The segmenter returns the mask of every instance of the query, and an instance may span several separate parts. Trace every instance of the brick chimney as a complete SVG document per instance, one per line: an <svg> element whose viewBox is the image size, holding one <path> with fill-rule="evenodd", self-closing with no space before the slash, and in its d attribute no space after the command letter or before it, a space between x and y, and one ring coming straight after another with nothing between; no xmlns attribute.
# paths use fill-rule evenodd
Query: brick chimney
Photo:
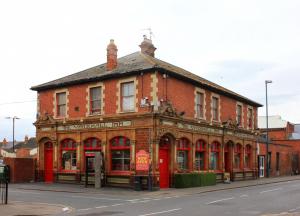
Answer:
<svg viewBox="0 0 300 216"><path fill-rule="evenodd" d="M24 139L24 143L27 144L29 140L29 138L27 134Z"/></svg>
<svg viewBox="0 0 300 216"><path fill-rule="evenodd" d="M3 140L3 145L6 145L7 143L7 141L5 137Z"/></svg>
<svg viewBox="0 0 300 216"><path fill-rule="evenodd" d="M110 42L107 47L107 70L110 71L116 68L117 66L117 51L118 51L117 47L114 43L114 40L112 39L111 38Z"/></svg>
<svg viewBox="0 0 300 216"><path fill-rule="evenodd" d="M141 49L141 52L144 54L154 57L155 55L154 56L156 48L157 47L154 47L153 43L152 45L152 40L147 38L146 35L143 36L144 38L143 42L139 45Z"/></svg>

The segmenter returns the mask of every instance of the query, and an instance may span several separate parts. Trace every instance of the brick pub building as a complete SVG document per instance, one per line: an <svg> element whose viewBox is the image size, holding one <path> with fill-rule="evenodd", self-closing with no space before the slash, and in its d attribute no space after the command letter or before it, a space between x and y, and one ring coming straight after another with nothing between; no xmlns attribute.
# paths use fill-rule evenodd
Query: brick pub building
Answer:
<svg viewBox="0 0 300 216"><path fill-rule="evenodd" d="M91 157L99 150L103 153L105 165L105 181L106 185L133 186L134 176L144 176L144 183L150 175L154 186L162 188L172 187L174 182L173 177L174 173L209 172L216 172L218 180L222 180L224 173L229 172L233 180L238 180L255 178L257 173L257 162L256 149L257 137L255 131L257 127L257 108L262 105L176 66L155 58L155 48L151 41L145 37L140 46L141 50L117 59L117 48L112 39L107 48L107 63L46 83L32 87L38 94L38 118L35 124L37 130L38 152L38 167L39 179L48 182L68 182L79 183L83 181L86 167L94 165L92 160L86 165L86 157ZM149 159L139 160L138 155L149 155Z"/></svg>

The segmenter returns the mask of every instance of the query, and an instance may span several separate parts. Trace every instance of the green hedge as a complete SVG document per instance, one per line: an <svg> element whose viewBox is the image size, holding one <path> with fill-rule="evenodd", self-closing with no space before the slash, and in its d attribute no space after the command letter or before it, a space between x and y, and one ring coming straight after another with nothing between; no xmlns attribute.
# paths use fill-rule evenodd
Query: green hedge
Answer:
<svg viewBox="0 0 300 216"><path fill-rule="evenodd" d="M204 186L215 185L216 183L216 174L214 173L186 173L182 174L175 174L174 177L174 184L175 188L180 188L197 187Z"/></svg>

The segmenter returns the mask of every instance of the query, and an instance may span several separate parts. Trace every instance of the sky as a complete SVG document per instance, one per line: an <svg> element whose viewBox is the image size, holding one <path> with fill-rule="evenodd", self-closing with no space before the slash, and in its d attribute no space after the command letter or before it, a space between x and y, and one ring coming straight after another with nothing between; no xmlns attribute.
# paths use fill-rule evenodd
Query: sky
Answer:
<svg viewBox="0 0 300 216"><path fill-rule="evenodd" d="M273 84L268 84L269 115L282 115L282 118L293 123L300 123L299 109L300 105L300 1L294 0L194 0L126 0L95 1L91 0L31 0L21 1L11 0L9 1L0 1L0 66L1 79L0 86L0 141L4 138L12 141L12 120L5 117L20 117L15 123L15 138L22 141L25 135L35 136L34 122L36 114L36 92L30 90L31 86L43 83L104 63L106 59L106 47L110 39L114 39L117 46L119 57L138 51L144 34L149 34L148 27L153 31L152 41L157 48L156 57L188 70L200 76L232 90L264 105L265 101L265 80L272 80ZM259 109L259 115L265 115L265 107Z"/></svg>

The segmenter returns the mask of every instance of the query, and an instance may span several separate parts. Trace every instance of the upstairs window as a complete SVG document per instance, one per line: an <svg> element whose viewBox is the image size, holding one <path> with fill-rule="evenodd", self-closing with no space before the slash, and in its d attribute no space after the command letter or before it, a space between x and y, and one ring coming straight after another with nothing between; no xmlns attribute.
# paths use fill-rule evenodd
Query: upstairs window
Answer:
<svg viewBox="0 0 300 216"><path fill-rule="evenodd" d="M219 99L216 97L212 97L212 118L214 121L218 121L219 119Z"/></svg>
<svg viewBox="0 0 300 216"><path fill-rule="evenodd" d="M102 99L101 90L102 90L101 87L92 87L94 88L90 88L90 114L100 114L101 112L101 97Z"/></svg>
<svg viewBox="0 0 300 216"><path fill-rule="evenodd" d="M197 118L204 118L204 95L203 93L197 92L196 99L196 110Z"/></svg>
<svg viewBox="0 0 300 216"><path fill-rule="evenodd" d="M242 126L242 105L237 105L237 122L238 126Z"/></svg>
<svg viewBox="0 0 300 216"><path fill-rule="evenodd" d="M58 93L56 94L57 108L57 117L65 117L66 115L66 92L61 92L63 93Z"/></svg>
<svg viewBox="0 0 300 216"><path fill-rule="evenodd" d="M127 111L134 111L135 109L134 100L135 102L134 91L134 82L128 82L126 83L122 83L121 86L121 91L122 107L122 111L126 112Z"/></svg>
<svg viewBox="0 0 300 216"><path fill-rule="evenodd" d="M253 112L252 108L248 108L248 128L251 128L249 129L253 128Z"/></svg>

